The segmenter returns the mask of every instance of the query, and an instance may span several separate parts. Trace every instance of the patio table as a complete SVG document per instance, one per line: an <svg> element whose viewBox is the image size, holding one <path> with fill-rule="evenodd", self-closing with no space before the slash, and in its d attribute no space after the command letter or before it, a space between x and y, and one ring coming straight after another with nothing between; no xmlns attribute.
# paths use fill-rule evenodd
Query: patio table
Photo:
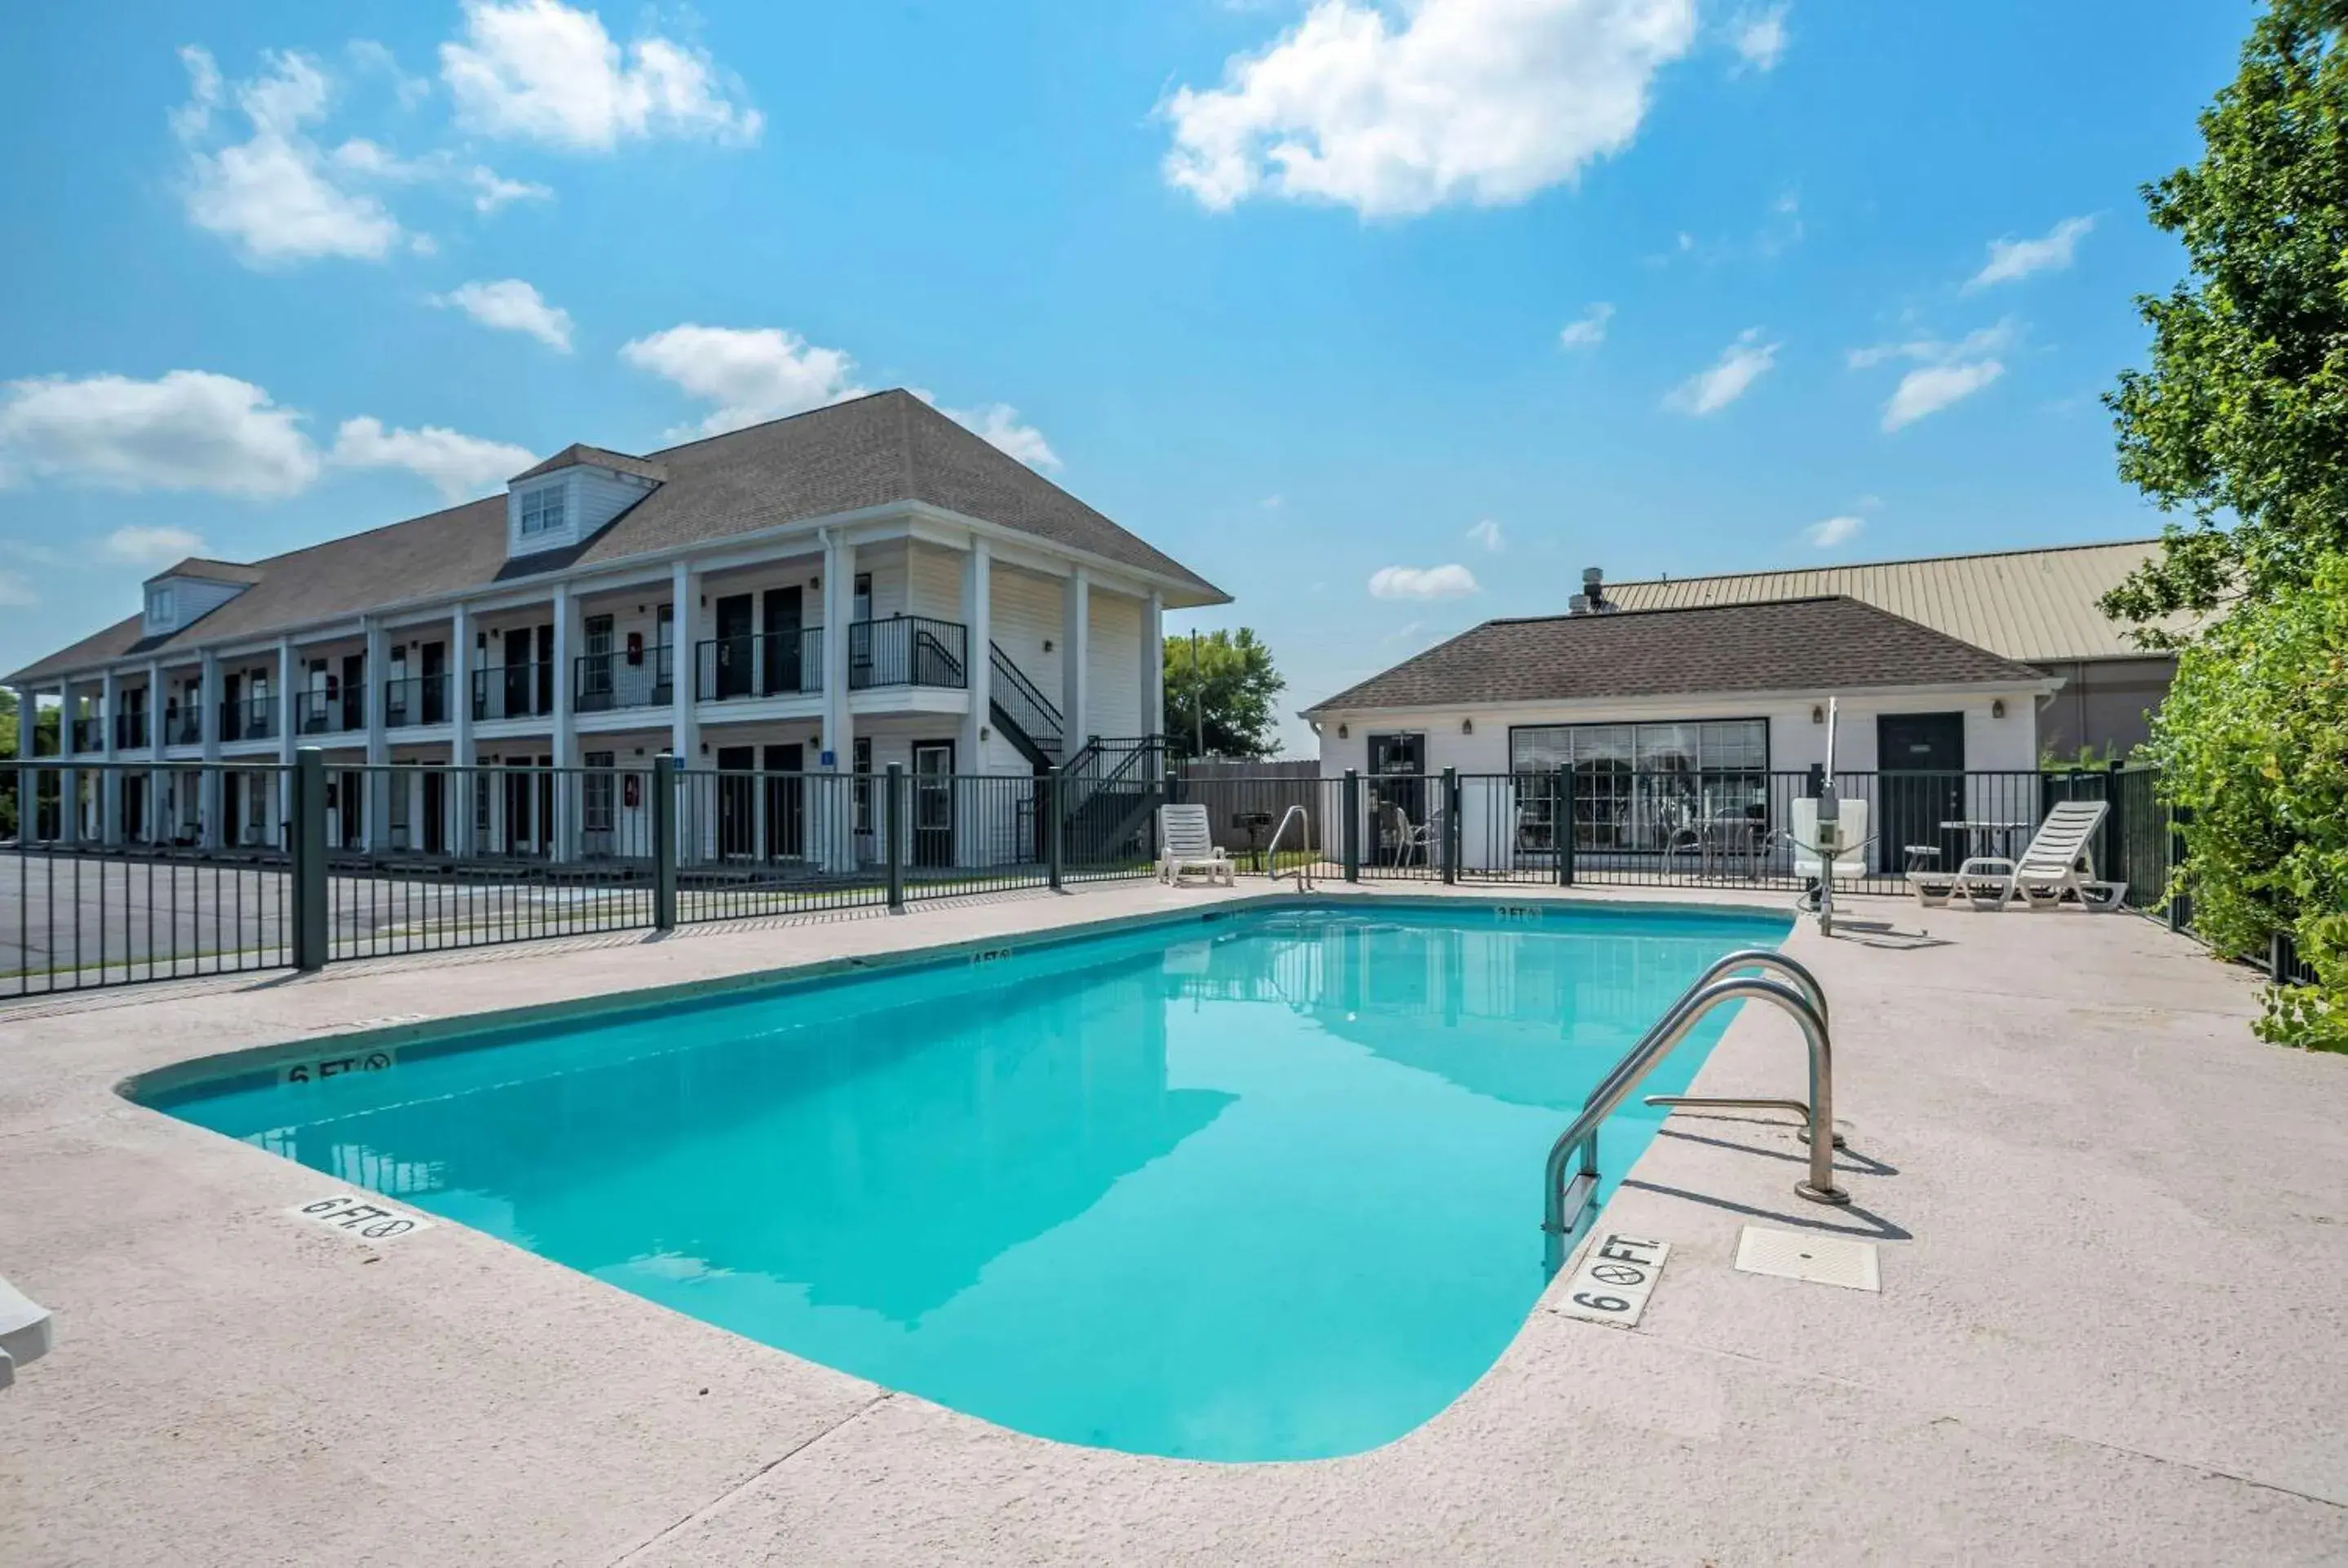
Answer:
<svg viewBox="0 0 2348 1568"><path fill-rule="evenodd" d="M2015 835L2032 831L2036 824L2029 822L1982 820L1944 820L1938 825L1942 832L1964 832L1972 841L1972 855L1981 856L1993 856L2011 860L2013 856L2013 840Z"/></svg>

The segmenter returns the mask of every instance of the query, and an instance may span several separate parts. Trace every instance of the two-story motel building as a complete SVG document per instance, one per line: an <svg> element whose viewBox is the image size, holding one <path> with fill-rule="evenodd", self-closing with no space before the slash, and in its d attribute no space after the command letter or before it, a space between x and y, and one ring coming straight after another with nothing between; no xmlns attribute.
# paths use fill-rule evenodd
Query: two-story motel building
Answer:
<svg viewBox="0 0 2348 1568"><path fill-rule="evenodd" d="M280 842L285 764L299 747L321 747L329 768L379 764L347 775L329 831L337 848L381 853L591 856L628 840L640 789L589 791L576 826L520 768L640 771L666 750L685 768L796 774L1027 774L1066 761L1091 737L1152 737L1163 731L1162 611L1229 601L1214 586L901 389L641 456L573 445L512 479L502 494L247 565L191 558L147 580L142 611L9 675L27 716L43 697L61 705L65 758L118 764L48 787L77 808L26 813L28 835L202 849ZM798 854L804 827L759 804L741 835L762 859ZM34 756L36 725L20 726L22 754Z"/></svg>

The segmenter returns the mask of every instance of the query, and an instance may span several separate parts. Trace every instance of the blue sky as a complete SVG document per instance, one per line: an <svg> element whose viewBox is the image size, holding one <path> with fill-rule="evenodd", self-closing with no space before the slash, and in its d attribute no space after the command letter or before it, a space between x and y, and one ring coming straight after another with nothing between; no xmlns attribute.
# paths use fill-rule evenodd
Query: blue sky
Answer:
<svg viewBox="0 0 2348 1568"><path fill-rule="evenodd" d="M13 667L132 610L139 579L188 548L250 559L488 492L526 459L580 439L631 450L870 388L911 384L1236 596L1199 625L1251 624L1272 643L1296 708L1488 616L1560 611L1586 564L1619 578L2140 536L2159 521L2115 480L2100 392L2143 351L2130 298L2176 280L2179 253L2144 223L2135 188L2195 155L2194 113L2230 74L2250 6L2201 0L1744 4L1742 0L1057 0L572 9L552 0L191 5L123 1L28 13L0 126L8 308L0 313L0 668Z"/></svg>

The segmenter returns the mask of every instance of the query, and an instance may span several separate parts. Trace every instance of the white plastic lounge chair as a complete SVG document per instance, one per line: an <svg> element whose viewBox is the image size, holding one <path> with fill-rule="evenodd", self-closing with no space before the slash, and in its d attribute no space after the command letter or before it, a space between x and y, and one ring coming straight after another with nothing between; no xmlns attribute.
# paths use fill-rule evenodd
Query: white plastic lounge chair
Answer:
<svg viewBox="0 0 2348 1568"><path fill-rule="evenodd" d="M1999 909L2017 897L2034 911L2058 907L2067 892L2090 912L2105 912L2121 907L2127 884L2104 881L2095 877L2091 846L2092 837L2108 812L2107 803L2101 801L2063 802L2053 807L2019 858L1983 856L1969 857L1957 870L1957 888L1979 907Z"/></svg>
<svg viewBox="0 0 2348 1568"><path fill-rule="evenodd" d="M15 1368L40 1358L52 1347L52 1330L49 1312L15 1289L5 1278L0 1278L0 1389L12 1384Z"/></svg>
<svg viewBox="0 0 2348 1568"><path fill-rule="evenodd" d="M1838 883L1858 880L1865 875L1869 807L1866 800L1843 800L1838 803L1837 824L1841 842L1833 860L1832 874ZM1818 800L1806 796L1792 800L1790 837L1794 847L1794 873L1797 878L1822 882L1825 878L1824 860L1818 847Z"/></svg>
<svg viewBox="0 0 2348 1568"><path fill-rule="evenodd" d="M1161 805L1158 810L1158 826L1161 851L1159 865L1159 881L1177 886L1184 876L1203 874L1210 886L1219 881L1227 886L1235 886L1235 868L1223 851L1213 844L1208 808L1202 804Z"/></svg>

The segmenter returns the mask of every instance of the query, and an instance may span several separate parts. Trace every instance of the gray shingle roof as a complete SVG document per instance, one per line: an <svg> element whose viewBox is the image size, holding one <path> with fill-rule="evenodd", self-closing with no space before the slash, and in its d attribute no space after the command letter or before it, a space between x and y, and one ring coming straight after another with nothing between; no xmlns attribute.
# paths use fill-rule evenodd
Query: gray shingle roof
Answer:
<svg viewBox="0 0 2348 1568"><path fill-rule="evenodd" d="M376 606L463 592L532 573L684 548L796 521L908 501L924 502L1187 585L1184 605L1227 602L1223 592L1033 470L903 390L892 390L634 458L599 448L574 447L530 471L543 472L574 451L590 463L614 458L666 474L665 480L582 546L508 562L505 499L499 495L233 569L251 575L254 585L183 631L143 641L136 614L6 677L9 682L67 673L144 653L180 654L204 645L358 614Z"/></svg>
<svg viewBox="0 0 2348 1568"><path fill-rule="evenodd" d="M1769 691L1819 692L1885 685L2037 682L2040 672L1849 597L1831 596L1761 603L1489 621L1306 710L1314 712L1385 709L1437 709L1473 703L1590 701L1630 697Z"/></svg>
<svg viewBox="0 0 2348 1568"><path fill-rule="evenodd" d="M510 483L518 483L579 464L589 464L659 481L668 477L663 465L642 457L585 444L575 443L510 478Z"/></svg>

